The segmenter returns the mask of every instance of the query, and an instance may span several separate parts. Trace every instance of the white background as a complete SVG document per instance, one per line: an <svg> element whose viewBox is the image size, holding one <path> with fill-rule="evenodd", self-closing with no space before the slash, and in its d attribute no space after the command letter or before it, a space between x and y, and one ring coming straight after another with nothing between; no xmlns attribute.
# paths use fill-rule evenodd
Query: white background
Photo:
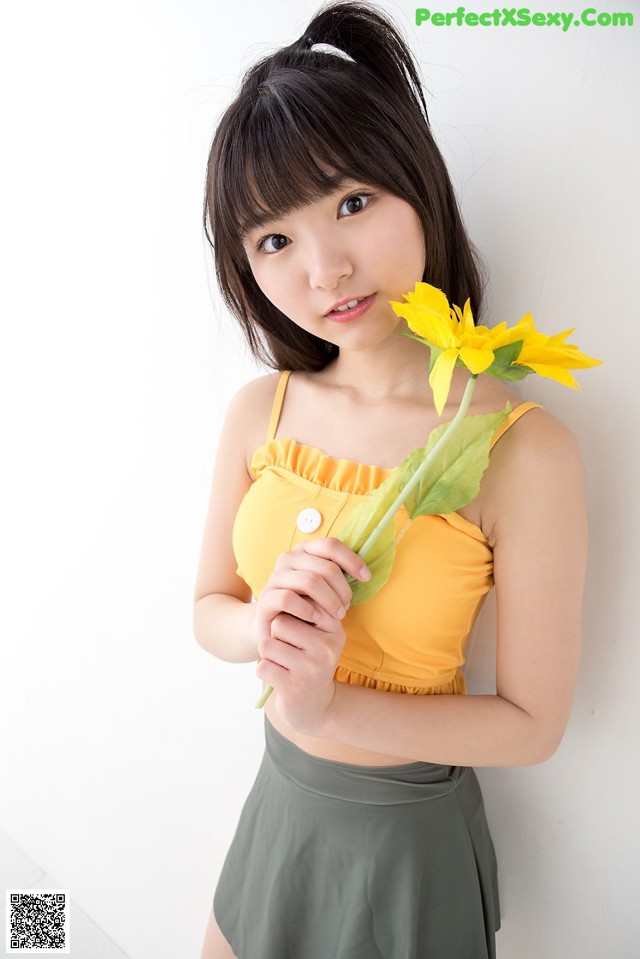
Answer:
<svg viewBox="0 0 640 959"><path fill-rule="evenodd" d="M134 959L198 956L218 874L263 751L263 714L253 708L260 686L252 665L225 664L204 653L191 634L192 598L212 465L223 411L240 384L259 373L219 301L200 222L205 164L216 121L236 91L238 75L261 55L299 36L317 6L307 0L218 4L186 0L38 3L5 5L0 39L2 279L0 373L2 473L1 517L0 826ZM606 364L577 374L584 388L578 393L533 376L524 381L523 396L543 403L575 431L583 451L590 512L590 554L585 596L584 656L572 719L558 754L543 766L479 770L500 863L504 924L498 938L500 959L634 959L638 956L638 605L638 294L640 9L636 0L598 0L598 10L633 10L637 24L630 28L417 28L409 2L386 2L421 62L433 125L459 193L467 224L491 271L488 323L515 322L529 309L544 333L577 327L570 340ZM470 658L472 687L487 688L495 624L492 598L480 617ZM531 10L581 9L586 3L531 0ZM467 10L493 9L493 2L466 2ZM456 4L438 0L433 9L454 10Z"/></svg>

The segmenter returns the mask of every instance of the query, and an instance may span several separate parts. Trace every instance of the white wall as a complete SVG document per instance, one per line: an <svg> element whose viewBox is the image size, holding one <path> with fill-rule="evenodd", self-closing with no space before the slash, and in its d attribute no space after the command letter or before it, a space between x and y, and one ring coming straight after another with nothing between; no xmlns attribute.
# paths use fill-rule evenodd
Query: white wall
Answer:
<svg viewBox="0 0 640 959"><path fill-rule="evenodd" d="M1 155L2 223L2 535L0 824L133 959L197 956L221 865L263 752L263 714L253 709L259 684L252 667L215 661L197 645L191 631L192 594L211 470L222 414L233 391L257 372L218 300L199 225L205 162L216 119L232 95L238 74L263 52L298 35L317 6L308 0L219 6L194 0L118 0L107 5L39 2L5 8L0 56L4 148ZM633 28L416 28L407 0L383 4L400 21L422 63L435 130L457 184L467 222L491 269L491 322L514 322L529 309L545 333L576 326L574 341L606 365L580 374L581 393L530 377L522 390L566 421L582 442L590 509L590 554L585 603L584 657L572 720L557 756L540 767L479 770L500 862L504 920L499 959L631 959L638 954L637 704L638 452L634 361L639 344L635 278L638 274L640 15L636 0L601 0L597 9L635 11ZM489 600L478 624L470 662L473 689L488 688L493 653L494 607ZM493 9L493 3L467 0L468 10ZM532 0L532 10L560 7ZM588 5L562 0L565 11Z"/></svg>

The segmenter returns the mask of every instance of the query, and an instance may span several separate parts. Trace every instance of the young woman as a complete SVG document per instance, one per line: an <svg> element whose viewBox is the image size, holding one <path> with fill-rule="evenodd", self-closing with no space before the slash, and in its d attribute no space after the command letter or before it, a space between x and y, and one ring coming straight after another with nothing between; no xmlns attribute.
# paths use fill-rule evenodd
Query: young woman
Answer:
<svg viewBox="0 0 640 959"><path fill-rule="evenodd" d="M573 434L550 413L491 377L479 377L468 414L499 411L510 400L513 411L497 432L478 498L454 514L416 518L399 545L390 580L370 602L352 607L345 573L364 580L368 574L358 556L335 537L345 519L428 434L457 411L469 373L456 367L447 404L439 419L428 384L429 350L399 333L408 329L389 306L421 280L435 285L461 307L469 296L476 321L482 317L482 280L442 158L432 137L416 67L402 38L386 17L365 3L333 3L321 9L299 40L262 60L248 72L214 139L207 172L205 221L223 297L242 327L254 355L274 371L250 381L233 397L222 429L195 591L194 631L201 646L231 663L259 661L257 676L275 689L264 707L266 751L221 872L201 959L486 959L494 956L499 917L496 861L474 767L541 763L555 752L567 722L578 663L587 535L580 455ZM465 695L464 648L484 598L495 583L498 616L496 695Z"/></svg>

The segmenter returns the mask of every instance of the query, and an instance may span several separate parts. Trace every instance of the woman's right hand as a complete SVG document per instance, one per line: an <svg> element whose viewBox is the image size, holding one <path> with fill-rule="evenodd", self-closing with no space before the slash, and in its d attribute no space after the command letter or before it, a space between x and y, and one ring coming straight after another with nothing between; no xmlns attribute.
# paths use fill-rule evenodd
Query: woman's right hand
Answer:
<svg viewBox="0 0 640 959"><path fill-rule="evenodd" d="M300 543L293 550L279 554L274 570L256 602L251 627L261 659L255 674L271 687L256 705L261 706L273 689L278 693L277 710L282 719L294 728L312 735L330 709L336 692L334 676L345 642L345 633L341 620L345 616L352 597L352 590L345 578L345 573L355 579L368 580L371 574L356 553L336 538L321 538Z"/></svg>
<svg viewBox="0 0 640 959"><path fill-rule="evenodd" d="M252 638L262 659L266 651L263 647L272 637L272 621L283 612L325 630L330 630L333 622L344 617L351 601L352 591L345 578L345 573L364 581L371 577L366 566L355 552L335 537L312 539L300 543L292 550L280 554L273 571L254 606L254 613L250 627Z"/></svg>

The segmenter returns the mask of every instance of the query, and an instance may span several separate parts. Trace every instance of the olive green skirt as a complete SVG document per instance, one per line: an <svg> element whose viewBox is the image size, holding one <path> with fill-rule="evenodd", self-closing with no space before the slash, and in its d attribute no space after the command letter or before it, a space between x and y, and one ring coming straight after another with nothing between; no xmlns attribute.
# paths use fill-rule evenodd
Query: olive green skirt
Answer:
<svg viewBox="0 0 640 959"><path fill-rule="evenodd" d="M276 730L265 715L265 753L254 783L242 809L236 831L222 869L212 903L216 920L238 959L495 959L495 932L500 926L496 861L478 781L473 769L420 762L391 766L361 766L317 758L297 747Z"/></svg>

